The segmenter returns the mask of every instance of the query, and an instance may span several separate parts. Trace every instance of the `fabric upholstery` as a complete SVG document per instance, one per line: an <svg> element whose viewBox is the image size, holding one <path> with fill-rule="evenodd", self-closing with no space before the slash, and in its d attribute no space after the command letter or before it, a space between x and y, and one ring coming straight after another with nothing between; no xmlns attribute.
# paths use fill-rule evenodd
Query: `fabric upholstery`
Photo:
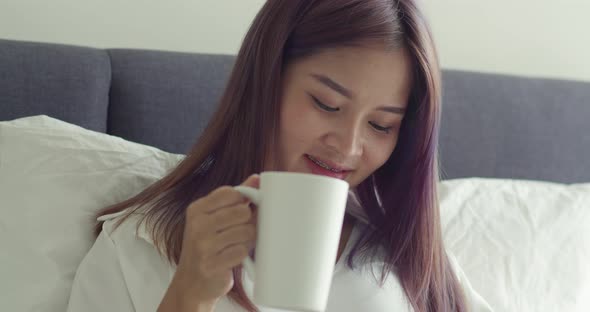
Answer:
<svg viewBox="0 0 590 312"><path fill-rule="evenodd" d="M477 176L486 177L517 178L563 182L590 182L590 83L572 81L541 79L452 71L444 71L443 111L440 143L443 177L451 178Z"/></svg>
<svg viewBox="0 0 590 312"><path fill-rule="evenodd" d="M0 40L0 120L9 120L27 116L44 114L100 132L106 132L108 101L108 93L110 85L110 63L108 55L105 51L97 49L54 44Z"/></svg>
<svg viewBox="0 0 590 312"><path fill-rule="evenodd" d="M133 141L154 146L173 153L186 153L204 129L218 102L234 62L234 56L184 53L161 51L118 49L103 50L51 44L0 40L0 121L26 116L44 114L97 131L103 131ZM447 70L443 70L443 104L440 140L441 170L444 179L467 177L518 178L570 183L590 181L590 121L590 82L582 82L532 78Z"/></svg>
<svg viewBox="0 0 590 312"><path fill-rule="evenodd" d="M233 57L222 55L205 55L168 52L129 50L110 50L113 76L110 99L109 120L109 133L130 140L154 146L177 153L186 153L207 124L222 92L233 63Z"/></svg>

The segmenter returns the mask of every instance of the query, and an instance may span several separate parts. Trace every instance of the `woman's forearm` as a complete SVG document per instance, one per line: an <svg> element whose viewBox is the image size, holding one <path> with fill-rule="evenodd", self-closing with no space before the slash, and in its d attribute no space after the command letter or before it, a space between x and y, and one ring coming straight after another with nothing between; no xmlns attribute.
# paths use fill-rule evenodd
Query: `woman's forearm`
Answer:
<svg viewBox="0 0 590 312"><path fill-rule="evenodd" d="M167 291L158 308L157 312L213 312L215 304L214 302L200 302L188 299L183 296L172 283Z"/></svg>

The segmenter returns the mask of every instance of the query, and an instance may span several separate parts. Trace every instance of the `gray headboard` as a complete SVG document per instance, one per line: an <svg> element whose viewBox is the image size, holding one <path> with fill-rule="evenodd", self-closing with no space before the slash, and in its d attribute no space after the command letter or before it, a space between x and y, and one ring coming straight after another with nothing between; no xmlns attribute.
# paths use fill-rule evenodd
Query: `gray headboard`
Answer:
<svg viewBox="0 0 590 312"><path fill-rule="evenodd" d="M0 121L26 116L44 114L97 131L104 132L173 152L184 153L199 135L212 112L234 62L234 56L194 54L145 50L111 49L106 50L53 44L0 40ZM529 78L445 70L443 74L443 117L441 133L441 168L444 179L471 176L531 179L573 183L590 181L590 83L569 81Z"/></svg>

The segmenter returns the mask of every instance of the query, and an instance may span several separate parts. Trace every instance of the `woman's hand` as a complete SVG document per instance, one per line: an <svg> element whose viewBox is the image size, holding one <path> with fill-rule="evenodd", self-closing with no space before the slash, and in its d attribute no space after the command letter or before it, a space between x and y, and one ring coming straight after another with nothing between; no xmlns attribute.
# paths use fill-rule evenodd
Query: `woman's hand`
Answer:
<svg viewBox="0 0 590 312"><path fill-rule="evenodd" d="M164 307L170 302L175 302L176 311L212 311L217 301L231 290L234 283L233 279L232 268L242 263L254 246L256 235L255 215L249 205L251 201L230 186L223 186L216 189L207 195L191 203L186 210L186 219L180 259L175 275L167 292L160 306L161 311L168 311ZM251 175L242 185L259 188L259 175ZM182 307L177 306L181 301Z"/></svg>

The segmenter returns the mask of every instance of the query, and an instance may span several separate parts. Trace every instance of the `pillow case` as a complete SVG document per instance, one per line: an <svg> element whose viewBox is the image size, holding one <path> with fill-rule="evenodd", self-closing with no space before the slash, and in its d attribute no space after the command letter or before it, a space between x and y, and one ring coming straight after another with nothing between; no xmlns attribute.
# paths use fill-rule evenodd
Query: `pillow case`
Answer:
<svg viewBox="0 0 590 312"><path fill-rule="evenodd" d="M182 156L164 152L155 148L126 141L117 137L95 132L45 116L35 116L0 123L0 227L0 245L2 249L0 256L0 305L3 311L65 311L73 279L78 265L95 240L92 231L96 213L103 208L131 197L161 177L181 160Z"/></svg>
<svg viewBox="0 0 590 312"><path fill-rule="evenodd" d="M447 249L453 253L476 291L497 311L562 311L575 312L590 311L590 183L569 185L535 181L496 179L467 178L441 182L439 189L443 235Z"/></svg>

